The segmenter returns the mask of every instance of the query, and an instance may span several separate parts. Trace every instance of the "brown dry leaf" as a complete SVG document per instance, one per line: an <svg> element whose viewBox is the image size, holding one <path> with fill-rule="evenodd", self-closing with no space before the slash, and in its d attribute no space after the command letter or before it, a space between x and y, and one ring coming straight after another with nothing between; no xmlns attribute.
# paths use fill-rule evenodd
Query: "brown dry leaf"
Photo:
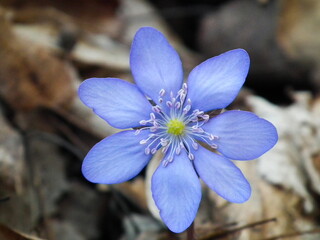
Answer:
<svg viewBox="0 0 320 240"><path fill-rule="evenodd" d="M2 33L0 36L0 56L2 63L0 66L0 80L1 86L0 93L7 103L16 109L25 110L30 110L39 107L48 107L54 108L58 106L68 105L71 99L74 98L75 93L73 85L73 81L75 73L73 69L64 61L53 55L44 48L41 48L24 39L17 37L12 28L12 25L8 19L5 10L0 9L0 28Z"/></svg>
<svg viewBox="0 0 320 240"><path fill-rule="evenodd" d="M119 30L119 20L115 17L117 13L117 9L119 5L119 0L110 0L106 1L94 0L88 2L87 0L57 0L53 1L49 0L40 0L42 1L34 0L25 1L7 0L2 0L1 2L3 6L13 8L17 10L18 14L16 17L17 21L22 22L34 22L35 20L39 21L50 18L52 21L52 15L50 15L50 11L56 11L61 12L76 20L76 24L81 27L79 28L98 33L104 33L116 35ZM57 21L65 20L54 17L56 22Z"/></svg>
<svg viewBox="0 0 320 240"><path fill-rule="evenodd" d="M0 224L0 239L7 240L44 240L37 237L22 233L21 233L10 228L2 224Z"/></svg>
<svg viewBox="0 0 320 240"><path fill-rule="evenodd" d="M62 54L66 51L71 59L82 64L98 66L120 71L129 71L129 47L118 42L111 38L107 30L109 28L104 24L98 23L96 18L92 19L95 23L91 25L91 28L83 28L81 22L84 21L83 17L71 16L60 10L49 7L45 8L34 7L20 10L10 10L11 18L13 23L12 28L17 37L21 39L25 39L31 42L35 45L46 49L53 54ZM114 17L104 19L105 22L112 22L112 19L118 19ZM96 26L99 30L97 32Z"/></svg>
<svg viewBox="0 0 320 240"><path fill-rule="evenodd" d="M2 109L0 108L0 163L0 177L1 189L0 193L4 191L8 191L8 193L14 193L23 194L23 188L24 171L25 165L23 157L24 148L23 145L23 141L21 137L8 123L4 117Z"/></svg>
<svg viewBox="0 0 320 240"><path fill-rule="evenodd" d="M282 3L282 8L280 14L280 18L278 34L279 42L287 54L293 59L301 63L306 64L310 63L320 65L320 43L319 39L320 37L319 33L320 9L320 1L316 0L284 0Z"/></svg>

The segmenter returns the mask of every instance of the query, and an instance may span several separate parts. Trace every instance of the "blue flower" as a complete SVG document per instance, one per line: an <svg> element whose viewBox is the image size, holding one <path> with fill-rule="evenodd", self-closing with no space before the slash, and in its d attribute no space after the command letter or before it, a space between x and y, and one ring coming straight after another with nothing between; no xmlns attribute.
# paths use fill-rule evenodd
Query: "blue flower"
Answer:
<svg viewBox="0 0 320 240"><path fill-rule="evenodd" d="M179 56L161 33L154 28L144 27L136 33L132 46L130 57L131 70L136 84L113 78L92 78L84 81L79 88L80 99L98 115L114 127L122 129L134 128L136 130L126 130L105 138L94 146L85 157L82 167L83 175L90 181L95 183L114 184L126 181L134 177L143 169L158 150L164 152L164 157L152 177L152 194L161 217L170 230L174 232L181 232L188 228L195 218L201 198L201 189L199 177L216 193L230 202L239 203L247 201L251 194L250 185L239 169L230 159L249 160L257 158L273 147L278 138L276 129L271 123L249 112L241 111L227 111L213 118L209 118L208 111L225 108L235 99L246 78L250 63L247 51L240 49L232 50L207 60L192 70L188 78L187 84L183 82L183 68Z"/></svg>

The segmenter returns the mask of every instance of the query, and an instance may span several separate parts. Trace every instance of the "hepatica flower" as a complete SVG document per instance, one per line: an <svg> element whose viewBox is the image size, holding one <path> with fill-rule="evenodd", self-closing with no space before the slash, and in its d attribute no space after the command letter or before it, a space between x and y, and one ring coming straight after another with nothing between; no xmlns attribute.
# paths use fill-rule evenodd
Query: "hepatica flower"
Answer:
<svg viewBox="0 0 320 240"><path fill-rule="evenodd" d="M208 115L208 111L225 108L234 100L243 84L249 70L249 57L245 50L235 49L209 59L193 69L187 79L187 83L183 83L184 76L181 60L176 52L160 32L150 27L144 27L137 32L133 41L130 57L131 70L136 84L113 78L91 78L83 82L79 89L80 99L98 115L114 127L127 130L117 133L102 140L91 149L85 158L82 167L83 175L90 181L95 183L114 184L126 181L136 176L148 163L157 151L162 151L164 156L152 178L152 195L161 217L170 230L174 232L181 232L188 228L195 218L201 198L200 178L216 193L230 202L241 203L249 199L251 192L250 185L239 169L231 160L249 160L257 158L273 147L277 141L277 133L275 127L269 122L247 111L227 111L213 118Z"/></svg>

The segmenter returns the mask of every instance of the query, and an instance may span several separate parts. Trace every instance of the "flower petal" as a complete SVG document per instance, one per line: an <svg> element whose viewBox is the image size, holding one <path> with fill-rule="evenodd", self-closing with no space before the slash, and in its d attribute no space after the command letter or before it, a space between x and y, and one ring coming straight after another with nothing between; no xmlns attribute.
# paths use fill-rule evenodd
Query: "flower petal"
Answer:
<svg viewBox="0 0 320 240"><path fill-rule="evenodd" d="M151 27L142 27L135 35L132 45L130 57L130 62L132 73L136 83L141 90L156 103L158 103L160 89L165 89L167 98L172 90L175 95L180 88L181 88L183 80L183 70L181 61L179 56L177 53L168 42L161 32Z"/></svg>
<svg viewBox="0 0 320 240"><path fill-rule="evenodd" d="M151 105L145 97L135 85L120 79L110 78L92 78L86 80L80 85L78 93L80 98L84 104L93 109L94 112L114 127L122 129L140 126L139 121L150 118Z"/></svg>
<svg viewBox="0 0 320 240"><path fill-rule="evenodd" d="M82 167L82 173L88 180L95 183L112 184L124 182L134 177L144 168L153 155L146 155L144 152L145 145L139 144L140 140L148 138L149 131L141 131L139 135L135 135L135 131L131 130L120 132L104 139L95 145L89 152L85 158Z"/></svg>
<svg viewBox="0 0 320 240"><path fill-rule="evenodd" d="M202 127L204 130L218 136L220 138L215 142L218 146L218 151L228 158L240 160L249 160L257 158L266 152L274 146L278 139L277 131L273 125L266 120L261 118L250 112L233 110L225 112L212 119Z"/></svg>
<svg viewBox="0 0 320 240"><path fill-rule="evenodd" d="M160 216L171 231L178 233L183 231L189 227L195 218L201 198L201 188L199 180L191 162L188 158L185 152L181 152L180 155L176 155L172 163L169 163L165 168L162 163L157 169L152 178L152 191L154 200L160 212Z"/></svg>
<svg viewBox="0 0 320 240"><path fill-rule="evenodd" d="M192 70L189 76L188 81L189 90L188 91L188 98L192 99L192 109L198 109L202 111L206 111L223 108L227 106L234 100L243 84L247 75L250 63L249 57L246 51L242 49L235 49L209 59L199 65Z"/></svg>
<svg viewBox="0 0 320 240"><path fill-rule="evenodd" d="M234 165L232 161L220 155L214 153L202 147L198 147L200 148L194 153L195 155L194 165L201 179L214 191L219 195L225 199L231 202L237 203L241 203L247 201L251 194L251 189L250 185L238 167Z"/></svg>

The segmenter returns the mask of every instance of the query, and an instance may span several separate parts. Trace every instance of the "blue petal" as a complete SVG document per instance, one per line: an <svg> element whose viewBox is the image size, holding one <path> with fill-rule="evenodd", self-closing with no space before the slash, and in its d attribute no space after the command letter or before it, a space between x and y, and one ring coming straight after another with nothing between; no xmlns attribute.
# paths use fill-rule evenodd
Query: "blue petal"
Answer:
<svg viewBox="0 0 320 240"><path fill-rule="evenodd" d="M136 83L141 90L156 103L159 103L159 93L162 88L166 91L166 97L170 96L171 90L175 95L182 85L183 79L183 70L181 61L179 56L177 53L168 42L162 33L151 27L143 27L135 35L132 45L130 57L130 62L132 73Z"/></svg>
<svg viewBox="0 0 320 240"><path fill-rule="evenodd" d="M191 162L188 158L185 152L181 152L180 155L176 155L172 163L169 163L165 168L161 163L152 177L152 192L155 203L160 211L161 218L171 231L178 233L183 231L189 227L195 218L201 198L201 188L199 180Z"/></svg>
<svg viewBox="0 0 320 240"><path fill-rule="evenodd" d="M243 84L247 75L250 63L249 57L246 51L242 49L235 49L209 59L202 63L192 70L189 76L188 81L189 90L188 91L188 96L191 100L193 109L198 109L202 111L206 111L223 108L227 106L235 99Z"/></svg>
<svg viewBox="0 0 320 240"><path fill-rule="evenodd" d="M148 138L149 131L141 131L139 135L135 135L135 131L131 130L132 131L124 131L113 135L104 139L95 145L89 152L85 158L82 167L82 173L88 180L95 183L112 184L124 182L134 177L144 168L153 155L147 155L144 153L145 145L139 144L140 140Z"/></svg>
<svg viewBox="0 0 320 240"><path fill-rule="evenodd" d="M80 85L78 93L80 98L84 104L93 109L96 114L105 120L114 127L122 129L140 126L139 121L150 119L151 105L145 97L135 85L120 79L108 78L92 78L86 80Z"/></svg>
<svg viewBox="0 0 320 240"><path fill-rule="evenodd" d="M240 160L249 160L257 158L266 152L274 146L278 139L277 131L271 123L264 119L260 118L251 112L239 111L227 111L210 120L210 121L203 126L204 130L218 136L220 138L215 142L218 146L218 151L228 158Z"/></svg>
<svg viewBox="0 0 320 240"><path fill-rule="evenodd" d="M201 179L214 191L219 195L225 199L231 202L237 203L241 203L247 201L251 194L251 189L250 185L246 179L243 175L239 168L236 167L232 161L220 155L214 153L202 147L198 147L200 148L195 152L195 159L194 161L195 167Z"/></svg>

